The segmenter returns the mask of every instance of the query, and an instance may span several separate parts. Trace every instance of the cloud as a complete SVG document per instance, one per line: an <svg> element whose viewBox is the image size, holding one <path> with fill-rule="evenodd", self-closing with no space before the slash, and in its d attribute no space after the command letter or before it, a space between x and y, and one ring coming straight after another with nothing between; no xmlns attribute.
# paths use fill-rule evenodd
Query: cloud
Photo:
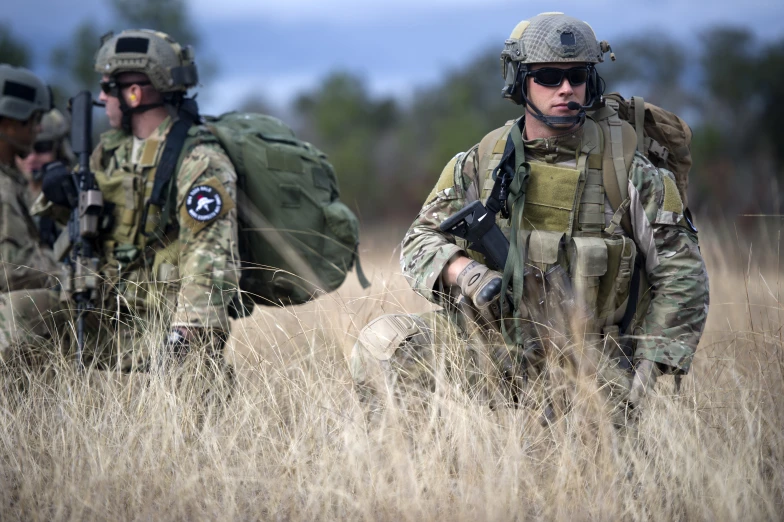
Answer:
<svg viewBox="0 0 784 522"><path fill-rule="evenodd" d="M409 19L414 23L416 16L422 13L469 8L476 8L480 5L486 6L497 5L516 5L508 0L481 0L481 4L476 0L407 0L385 1L353 0L333 0L328 2L321 0L295 0L281 1L237 0L226 0L219 2L212 0L193 0L190 4L195 15L209 19L244 18L254 17L275 22L294 22L308 20L318 20L339 25L388 19Z"/></svg>

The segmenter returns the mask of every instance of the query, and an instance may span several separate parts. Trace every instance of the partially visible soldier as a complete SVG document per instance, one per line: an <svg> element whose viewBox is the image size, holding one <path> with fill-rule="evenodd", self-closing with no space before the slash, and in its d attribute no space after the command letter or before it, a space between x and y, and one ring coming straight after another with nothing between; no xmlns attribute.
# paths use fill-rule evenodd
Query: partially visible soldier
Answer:
<svg viewBox="0 0 784 522"><path fill-rule="evenodd" d="M53 109L42 116L41 127L31 151L26 157L16 156L16 167L24 174L28 182L28 190L29 200L32 204L41 193L45 166L56 161L62 162L66 165L74 165L75 159L68 138L70 127L67 118L57 109ZM51 249L59 234L60 228L51 216L33 216L38 226L41 244ZM35 210L31 209L34 214Z"/></svg>
<svg viewBox="0 0 784 522"><path fill-rule="evenodd" d="M687 374L706 320L708 305L708 276L698 248L697 233L683 204L673 173L655 166L635 149L643 139L609 106L601 107L604 84L594 67L609 49L607 42L599 43L588 24L560 13L544 13L517 25L501 56L506 87L503 95L525 108L524 116L488 134L480 143L450 160L402 243L401 267L416 292L446 309L419 316L399 314L380 316L361 331L350 357L351 374L361 393L375 395L380 386L432 390L440 373L436 367L450 338L458 336L470 387L487 369L488 360L498 380L513 392L531 370L542 368L542 356L550 350L584 350L589 353L619 404L639 405L661 374ZM498 214L496 222L511 244L506 265L490 269L484 256L439 227L443 221L478 199ZM608 197L612 189L629 195L616 209ZM633 343L633 368L624 368L624 346Z"/></svg>
<svg viewBox="0 0 784 522"><path fill-rule="evenodd" d="M52 108L51 94L48 88L38 77L28 70L0 63L0 265L0 330L0 361L7 362L13 358L7 348L17 340L18 324L12 314L18 310L34 309L22 330L26 336L39 336L48 333L48 327L44 319L48 311L57 301L55 292L50 289L55 282L52 274L57 270L53 258L40 247L37 227L29 213L27 183L24 176L15 166L15 158L28 156L31 152L44 114Z"/></svg>
<svg viewBox="0 0 784 522"><path fill-rule="evenodd" d="M39 235L35 224L29 213L29 201L25 178L15 165L16 157L24 158L30 156L44 114L51 109L51 95L49 89L38 77L28 70L0 63L0 206L0 260L2 267L0 274L0 291L5 292L23 289L36 289L48 287L52 283L50 274L56 270L51 257L42 253L38 243Z"/></svg>
<svg viewBox="0 0 784 522"><path fill-rule="evenodd" d="M198 76L191 48L180 45L165 33L147 30L128 30L104 37L96 56L95 70L102 74L100 100L104 103L111 130L103 134L91 158L91 166L104 199L104 216L99 238L100 254L99 270L104 279L99 298L102 308L99 313L87 314L92 333L99 333L96 362L120 366L125 370L147 366L152 351L143 334L162 325L169 333L165 343L166 356L181 359L194 350L225 366L222 351L230 330L228 308L237 291L239 254L237 248L236 174L232 163L214 139L199 141L198 136L209 136L209 131L197 123L197 116L184 110L186 92L197 84ZM65 187L71 182L70 172L48 177L43 193L50 202L61 204L68 202ZM170 158L171 180L160 179L165 147L175 139L187 140L182 156ZM153 199L154 194L162 195L162 201Z"/></svg>

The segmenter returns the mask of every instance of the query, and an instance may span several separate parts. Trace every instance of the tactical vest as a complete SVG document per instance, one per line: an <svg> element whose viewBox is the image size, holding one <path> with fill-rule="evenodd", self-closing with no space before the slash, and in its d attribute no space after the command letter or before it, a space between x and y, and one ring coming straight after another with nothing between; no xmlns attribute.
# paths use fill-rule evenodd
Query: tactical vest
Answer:
<svg viewBox="0 0 784 522"><path fill-rule="evenodd" d="M103 194L105 205L105 215L101 237L104 263L101 271L109 285L120 294L130 308L139 310L148 309L157 304L163 304L168 311L172 307L179 289L177 221L172 219L164 232L157 229L162 219L160 209L153 205L148 210L144 230L140 229L146 203L151 195L157 166L164 148L165 139L148 138L143 144L137 164L132 163L130 142L125 135L118 135L115 142L111 137L104 142L99 159L101 169L95 169L96 180Z"/></svg>
<svg viewBox="0 0 784 522"><path fill-rule="evenodd" d="M627 213L630 201L628 195L628 175L637 146L636 132L632 126L619 118L610 102L607 107L590 115L583 124L583 138L573 166L530 160L530 173L526 188L522 218L518 226L516 242L527 255L525 261L527 268L545 274L559 266L567 271L574 292L593 318L592 323L596 330L609 335L618 335L618 327L626 311L637 251ZM478 146L477 190L473 188L466 194L468 202L479 198L486 204L495 184L493 173L502 158L509 134L517 121L510 121L503 127L487 135ZM639 324L650 298L647 292L637 292L641 296L632 325ZM497 223L512 244L510 219L514 218L513 212L509 219L496 215ZM608 227L605 216L605 197L609 200L615 213ZM462 167L458 159L454 164L455 182L461 182ZM470 256L482 262L481 254L468 250ZM642 276L641 288L648 288ZM510 259L516 253L510 250Z"/></svg>

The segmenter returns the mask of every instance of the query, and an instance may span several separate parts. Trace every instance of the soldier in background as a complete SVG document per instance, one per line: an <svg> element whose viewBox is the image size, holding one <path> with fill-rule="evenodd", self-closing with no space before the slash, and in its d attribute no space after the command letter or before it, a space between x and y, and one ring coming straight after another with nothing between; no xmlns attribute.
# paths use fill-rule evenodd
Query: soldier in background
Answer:
<svg viewBox="0 0 784 522"><path fill-rule="evenodd" d="M75 164L75 159L68 138L70 127L67 118L57 109L52 109L43 116L40 130L30 153L26 157L16 156L16 167L24 174L28 182L28 189L29 201L31 206L41 192L46 165L58 160L68 166ZM51 216L33 216L38 226L41 244L51 249L59 234L61 228Z"/></svg>
<svg viewBox="0 0 784 522"><path fill-rule="evenodd" d="M50 275L56 269L51 257L43 254L38 244L38 230L29 213L29 201L25 177L16 167L16 157L26 158L31 154L40 126L43 115L51 109L51 95L47 86L29 70L0 63L0 206L0 260L3 266L0 275L0 290L5 292L23 289L38 289L47 287L52 283Z"/></svg>
<svg viewBox="0 0 784 522"><path fill-rule="evenodd" d="M479 144L451 159L402 242L401 266L414 291L445 309L421 315L389 314L372 321L360 333L349 359L352 376L363 397L376 397L380 389L433 391L446 344L459 337L465 387L481 395L483 386L476 383L490 371L512 395L531 372L543 368L543 355L553 349L594 354L600 378L620 405L639 405L661 374L683 375L689 371L708 313L708 277L698 246L697 233L683 204L673 173L656 167L636 149L639 137L611 106L601 107L604 83L594 68L610 45L598 42L589 24L560 13L544 13L517 25L501 56L505 83L504 96L525 107L524 116L488 134ZM511 244L506 266L491 269L482 255L468 247L466 242L440 230L439 224L475 200L501 209L496 222ZM607 193L619 189L629 195L617 209L611 206ZM510 184L500 186L505 171L513 174ZM622 347L631 343L634 355L626 355ZM631 367L623 367L625 357L633 359Z"/></svg>
<svg viewBox="0 0 784 522"><path fill-rule="evenodd" d="M51 317L46 311L57 305L56 293L51 289L55 283L56 265L50 255L39 244L38 228L29 213L27 181L15 164L16 157L25 158L31 153L43 115L52 108L50 90L38 77L28 70L0 63L0 265L0 312L0 362L9 363L17 354L9 352L8 348L18 340L19 334L28 339L45 335L50 331L46 319ZM12 316L15 310L31 308L38 310L22 327Z"/></svg>
<svg viewBox="0 0 784 522"><path fill-rule="evenodd" d="M196 361L201 370L233 373L223 359L223 349L230 330L228 308L237 291L239 255L237 251L236 178L234 167L216 141L189 140L175 163L172 178L162 186L163 203L151 200L164 149L178 123L184 124L183 138L210 134L198 121L197 116L183 111L187 91L197 84L198 77L191 47L181 46L164 33L147 30L127 30L117 35L110 34L103 37L96 55L95 70L102 75L100 101L104 102L111 130L103 134L89 161L104 200L104 209L97 243L100 283L94 311L86 315L88 346L85 363L128 371L148 368L154 354L159 354L162 361ZM42 208L48 211L71 204L74 180L70 171L63 169L46 175ZM150 342L157 332L163 330L163 340ZM15 314L26 317L37 313L29 309Z"/></svg>

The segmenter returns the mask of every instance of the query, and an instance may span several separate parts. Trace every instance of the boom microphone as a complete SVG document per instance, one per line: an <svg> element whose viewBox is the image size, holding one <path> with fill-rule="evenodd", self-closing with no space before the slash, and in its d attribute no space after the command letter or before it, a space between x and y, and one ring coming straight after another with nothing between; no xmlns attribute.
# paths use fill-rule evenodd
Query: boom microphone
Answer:
<svg viewBox="0 0 784 522"><path fill-rule="evenodd" d="M584 110L589 108L589 106L583 106L576 102L572 101L571 101L567 103L567 108L570 110L578 110L582 109Z"/></svg>

